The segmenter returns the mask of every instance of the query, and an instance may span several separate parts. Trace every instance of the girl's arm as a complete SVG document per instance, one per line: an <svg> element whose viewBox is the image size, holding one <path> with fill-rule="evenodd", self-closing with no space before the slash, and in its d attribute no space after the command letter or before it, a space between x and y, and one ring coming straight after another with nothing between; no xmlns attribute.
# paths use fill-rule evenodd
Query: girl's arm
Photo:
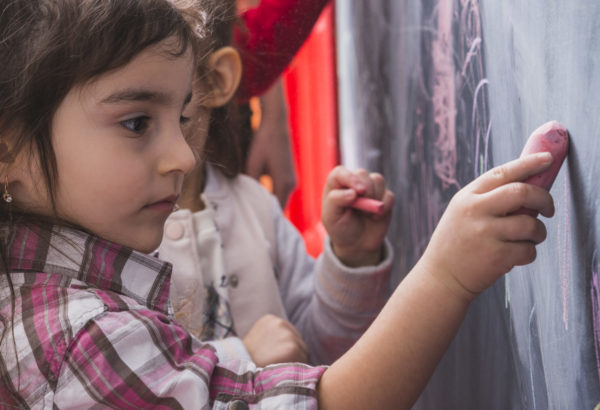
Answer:
<svg viewBox="0 0 600 410"><path fill-rule="evenodd" d="M548 153L522 158L493 169L477 179L455 195L441 219L422 258L397 288L377 319L356 345L326 371L319 384L319 400L321 409L338 408L352 409L373 408L409 408L415 402L457 331L472 300L514 266L533 262L536 254L535 245L545 240L546 230L542 222L530 216L509 214L522 206L539 211L543 216L551 216L554 211L552 199L548 192L532 185L517 182L546 169L552 160Z"/></svg>
<svg viewBox="0 0 600 410"><path fill-rule="evenodd" d="M326 239L323 252L316 261L307 253L302 236L294 226L286 219L274 198L272 204L275 234L273 247L275 251L275 260L279 287L286 312L290 321L300 332L310 351L310 363L319 364L331 364L352 346L370 325L380 311L389 296L388 281L392 263L392 247L386 243L384 252L385 257L378 265L355 268L347 267L336 257L331 248L330 241Z"/></svg>
<svg viewBox="0 0 600 410"><path fill-rule="evenodd" d="M321 409L336 408L356 409L371 408L386 408L409 409L415 402L458 329L466 313L469 302L451 293L448 288L432 278L423 265L417 265L399 286L374 323L352 349L326 371L319 384L319 401Z"/></svg>
<svg viewBox="0 0 600 410"><path fill-rule="evenodd" d="M94 407L128 409L154 408L193 409L228 408L236 401L267 408L284 409L299 406L303 408L316 408L316 385L324 369L296 363L267 367L261 370L251 362L238 358L234 360L215 343L202 343L189 335L184 328L160 312L139 308L139 309L104 312L87 322L67 347L64 362L54 362L55 366L46 370L55 380L52 391L47 392L47 398L58 408L87 408ZM53 372L54 368L59 370L58 378ZM55 354L52 359L60 359L61 355Z"/></svg>

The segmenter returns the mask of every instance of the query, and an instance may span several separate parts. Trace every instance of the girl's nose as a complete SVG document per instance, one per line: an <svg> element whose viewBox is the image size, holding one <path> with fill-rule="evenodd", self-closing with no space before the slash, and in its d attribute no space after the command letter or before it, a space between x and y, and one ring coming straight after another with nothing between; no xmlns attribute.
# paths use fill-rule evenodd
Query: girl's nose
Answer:
<svg viewBox="0 0 600 410"><path fill-rule="evenodd" d="M164 143L162 145L163 152L161 154L161 159L159 167L159 171L161 174L165 174L173 172L179 172L186 174L193 170L196 164L196 158L190 146L186 140L179 126L177 129L172 131L168 136L164 138Z"/></svg>

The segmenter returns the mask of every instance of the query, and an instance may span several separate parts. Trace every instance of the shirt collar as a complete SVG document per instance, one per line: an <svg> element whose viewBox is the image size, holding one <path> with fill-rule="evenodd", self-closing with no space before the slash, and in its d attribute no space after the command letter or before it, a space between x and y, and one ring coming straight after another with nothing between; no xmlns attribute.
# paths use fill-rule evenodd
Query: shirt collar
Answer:
<svg viewBox="0 0 600 410"><path fill-rule="evenodd" d="M114 291L134 299L152 309L169 312L169 288L172 267L170 263L162 261L153 256L144 254L75 229L60 227L47 228L19 226L12 238L9 253L9 271L14 272L39 272L64 275L84 282L95 288Z"/></svg>

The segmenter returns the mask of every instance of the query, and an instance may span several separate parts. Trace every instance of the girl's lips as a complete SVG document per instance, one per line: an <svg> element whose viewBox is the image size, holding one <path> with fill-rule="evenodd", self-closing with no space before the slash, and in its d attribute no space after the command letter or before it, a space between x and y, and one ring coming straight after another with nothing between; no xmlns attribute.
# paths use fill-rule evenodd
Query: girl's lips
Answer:
<svg viewBox="0 0 600 410"><path fill-rule="evenodd" d="M150 210L161 212L165 212L169 213L173 211L176 205L178 197L176 196L170 196L154 203L149 204L144 207Z"/></svg>

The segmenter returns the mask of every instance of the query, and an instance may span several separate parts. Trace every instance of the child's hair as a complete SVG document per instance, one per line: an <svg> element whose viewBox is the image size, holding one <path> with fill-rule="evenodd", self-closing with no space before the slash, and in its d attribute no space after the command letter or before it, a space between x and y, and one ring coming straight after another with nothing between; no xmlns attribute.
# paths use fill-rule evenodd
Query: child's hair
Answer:
<svg viewBox="0 0 600 410"><path fill-rule="evenodd" d="M207 139L205 145L202 159L215 165L228 177L234 177L242 171L244 166L240 137L240 131L239 106L233 98L229 103L212 111ZM218 13L213 17L214 49L233 45L233 30L236 24L241 24L237 16L236 0L221 0Z"/></svg>
<svg viewBox="0 0 600 410"><path fill-rule="evenodd" d="M204 57L215 47L214 40L213 16L218 14L220 0L10 0L0 5L0 60L2 64L0 71L0 149L7 146L11 153L0 152L0 165L2 170L19 152L37 158L43 174L43 181L56 215L55 189L59 181L56 159L51 140L51 131L53 118L62 101L73 87L84 84L107 72L124 66L143 50L168 38L175 38L178 42L167 52L174 56L181 55L192 47L199 73L204 71ZM11 284L8 272L8 248L17 223L36 224L61 222L56 218L43 218L33 215L11 203L0 201L0 268ZM6 318L0 317L5 325L0 341L6 330ZM3 183L7 175L0 175Z"/></svg>

